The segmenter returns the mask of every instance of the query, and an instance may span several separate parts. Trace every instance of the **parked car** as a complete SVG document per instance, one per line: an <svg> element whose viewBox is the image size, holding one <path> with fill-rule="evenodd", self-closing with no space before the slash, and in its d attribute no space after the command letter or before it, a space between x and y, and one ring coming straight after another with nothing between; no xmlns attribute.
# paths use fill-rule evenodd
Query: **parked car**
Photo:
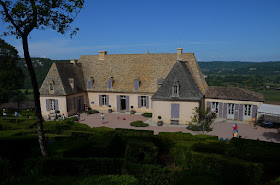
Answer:
<svg viewBox="0 0 280 185"><path fill-rule="evenodd" d="M263 127L270 128L274 128L275 126L275 124L273 122L263 121L260 126Z"/></svg>

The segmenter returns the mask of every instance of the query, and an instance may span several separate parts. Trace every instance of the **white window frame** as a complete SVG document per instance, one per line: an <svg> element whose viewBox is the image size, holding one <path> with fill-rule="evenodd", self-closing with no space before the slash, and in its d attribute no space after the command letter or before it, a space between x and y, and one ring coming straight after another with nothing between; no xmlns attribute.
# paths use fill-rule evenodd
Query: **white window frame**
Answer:
<svg viewBox="0 0 280 185"><path fill-rule="evenodd" d="M102 100L102 105L107 105L107 95L103 95L101 96Z"/></svg>
<svg viewBox="0 0 280 185"><path fill-rule="evenodd" d="M173 93L174 95L178 95L179 93L179 86L178 85L174 85L173 88Z"/></svg>
<svg viewBox="0 0 280 185"><path fill-rule="evenodd" d="M228 114L229 114L233 115L234 113L234 104L232 103L228 103Z"/></svg>
<svg viewBox="0 0 280 185"><path fill-rule="evenodd" d="M145 96L141 96L141 107L146 107L147 98L146 100L147 97Z"/></svg>
<svg viewBox="0 0 280 185"><path fill-rule="evenodd" d="M49 100L50 104L50 111L55 111L56 109L55 105L56 107L55 103L55 99L51 99Z"/></svg>
<svg viewBox="0 0 280 185"><path fill-rule="evenodd" d="M219 112L219 102L212 102L211 108L213 109L211 109L214 113L218 114Z"/></svg>
<svg viewBox="0 0 280 185"><path fill-rule="evenodd" d="M251 116L252 114L252 105L245 104L244 107L244 115L247 116Z"/></svg>

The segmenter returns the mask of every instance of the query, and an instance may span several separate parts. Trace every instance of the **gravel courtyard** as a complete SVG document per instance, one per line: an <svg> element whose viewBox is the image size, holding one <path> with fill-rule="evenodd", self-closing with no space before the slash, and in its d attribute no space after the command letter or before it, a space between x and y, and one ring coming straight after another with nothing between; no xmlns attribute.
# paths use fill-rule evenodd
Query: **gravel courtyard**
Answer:
<svg viewBox="0 0 280 185"><path fill-rule="evenodd" d="M176 132L191 133L194 135L203 133L201 132L196 132L187 130L185 126L172 126L168 125L158 126L150 121L149 118L144 117L138 114L131 115L133 114L109 113L104 113L104 121L101 121L101 113L96 114L92 114L88 115L84 114L81 114L81 119L80 123L88 124L91 127L103 127L103 126L111 128L122 128L144 130L153 130L155 135L161 132ZM247 137L249 139L258 139L263 141L267 141L280 143L280 134L278 130L279 129L263 128L258 125L256 129L253 125L239 123L238 128L239 132L237 133L243 138ZM233 130L232 128L233 122L222 122L218 123L212 123L213 131L205 133L208 135L216 135L220 138L228 139L232 138ZM130 123L137 120L141 120L141 121L150 123L150 127L134 127L130 126ZM125 117L125 120L122 118Z"/></svg>

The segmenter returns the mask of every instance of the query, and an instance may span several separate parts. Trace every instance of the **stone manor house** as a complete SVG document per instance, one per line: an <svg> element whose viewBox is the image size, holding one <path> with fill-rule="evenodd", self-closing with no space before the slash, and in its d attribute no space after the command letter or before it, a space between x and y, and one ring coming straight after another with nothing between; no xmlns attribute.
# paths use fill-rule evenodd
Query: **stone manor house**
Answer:
<svg viewBox="0 0 280 185"><path fill-rule="evenodd" d="M164 124L185 124L190 121L195 107L211 107L217 114L219 118L245 121L257 119L257 109L264 101L264 97L262 94L240 88L226 87L214 87L208 86L200 69L193 53L183 53L181 48L177 48L177 53L163 54L128 54L108 55L106 51L100 51L98 55L82 55L78 61L72 60L68 63L53 63L40 89L40 97L42 113L44 117L59 110L61 115L70 116L84 111L84 104L87 104L90 108L103 111L111 109L115 112L127 112L134 110L138 113L153 112L153 122L157 122L160 115Z"/></svg>

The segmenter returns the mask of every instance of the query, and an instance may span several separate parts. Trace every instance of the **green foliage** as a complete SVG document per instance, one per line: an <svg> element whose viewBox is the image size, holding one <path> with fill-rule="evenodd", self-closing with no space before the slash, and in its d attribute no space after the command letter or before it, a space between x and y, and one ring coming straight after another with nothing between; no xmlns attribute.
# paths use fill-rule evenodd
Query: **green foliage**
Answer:
<svg viewBox="0 0 280 185"><path fill-rule="evenodd" d="M24 81L24 76L22 71L18 66L17 68L18 58L19 60L18 52L14 47L4 41L4 40L0 39L0 54L1 52L0 59L0 104L5 103L3 102L8 102L9 98L10 97L15 94L22 85Z"/></svg>
<svg viewBox="0 0 280 185"><path fill-rule="evenodd" d="M145 137L153 137L154 135L154 131L148 130L140 130L128 129L116 128L115 133L122 136L140 136L144 138Z"/></svg>
<svg viewBox="0 0 280 185"><path fill-rule="evenodd" d="M126 146L125 159L131 162L138 163L155 164L157 161L158 152L158 148L151 142L144 141L138 140L129 140Z"/></svg>
<svg viewBox="0 0 280 185"><path fill-rule="evenodd" d="M145 113L141 114L142 116L147 117L152 117L152 113Z"/></svg>
<svg viewBox="0 0 280 185"><path fill-rule="evenodd" d="M142 122L144 121L133 121L135 122L131 122L130 125L130 126L139 127L147 127L150 125Z"/></svg>
<svg viewBox="0 0 280 185"><path fill-rule="evenodd" d="M9 161L1 158L0 156L0 181L1 181L12 175L11 171L11 167Z"/></svg>
<svg viewBox="0 0 280 185"><path fill-rule="evenodd" d="M169 168L155 165L144 164L140 164L128 162L125 162L123 172L123 174L126 174L131 175L135 177L139 180L139 185L163 185L174 184L175 180L175 171L170 170Z"/></svg>
<svg viewBox="0 0 280 185"><path fill-rule="evenodd" d="M202 131L210 131L212 130L211 127L210 127L213 122L217 116L215 113L211 112L211 108L209 107L205 109L202 107L195 107L193 115L191 118L192 119L189 123L188 128L189 130Z"/></svg>
<svg viewBox="0 0 280 185"><path fill-rule="evenodd" d="M87 175L110 174L121 174L123 164L124 160L123 159L113 158L61 158L35 158L33 159L28 159L26 162L26 168L25 170L27 174L41 175L48 176L56 175L63 176L74 176Z"/></svg>
<svg viewBox="0 0 280 185"><path fill-rule="evenodd" d="M97 110L89 110L88 113L91 114L95 114L100 112Z"/></svg>
<svg viewBox="0 0 280 185"><path fill-rule="evenodd" d="M280 177L276 178L275 180L273 180L266 184L267 185L279 185L280 183Z"/></svg>

